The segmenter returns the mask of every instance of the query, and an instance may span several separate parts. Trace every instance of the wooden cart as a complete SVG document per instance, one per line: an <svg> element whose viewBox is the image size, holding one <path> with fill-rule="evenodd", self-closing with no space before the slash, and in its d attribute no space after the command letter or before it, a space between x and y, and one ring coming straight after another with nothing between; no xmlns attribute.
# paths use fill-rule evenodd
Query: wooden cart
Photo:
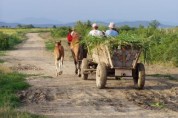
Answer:
<svg viewBox="0 0 178 118"><path fill-rule="evenodd" d="M135 87L140 88L138 89L143 89L145 82L145 69L143 64L142 63L138 63L138 60L142 51L142 48L137 46L134 47L130 45L120 45L116 48L110 48L109 45L103 44L100 45L91 50L91 59L85 58L82 60L81 71L82 77L84 80L88 79L88 74L89 74L94 71L96 72L96 86L101 89L105 87L108 75L109 76L115 76L115 78L120 77L133 77Z"/></svg>

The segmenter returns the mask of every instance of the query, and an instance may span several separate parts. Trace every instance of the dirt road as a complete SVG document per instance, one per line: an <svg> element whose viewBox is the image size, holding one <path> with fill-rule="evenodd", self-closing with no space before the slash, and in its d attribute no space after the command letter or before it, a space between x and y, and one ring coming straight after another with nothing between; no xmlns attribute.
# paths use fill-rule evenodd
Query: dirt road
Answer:
<svg viewBox="0 0 178 118"><path fill-rule="evenodd" d="M146 67L147 74L155 74L159 73L162 75L158 77L146 76L146 82L145 89L140 91L133 88L133 83L131 78L129 79L115 80L111 78L107 81L107 88L100 90L96 88L94 76L90 76L90 79L85 81L75 75L74 74L74 66L73 62L69 58L70 52L67 46L64 51L67 52L64 63L64 70L63 75L55 78L55 70L54 61L52 53L45 50L44 39L40 38L38 33L30 33L26 35L29 39L19 46L17 50L9 51L5 57L3 57L7 62L3 63L13 69L24 73L33 74L33 76L28 77L27 80L32 86L28 90L20 92L19 95L24 105L18 110L28 111L32 113L45 115L51 118L118 118L122 117L127 118L178 118L178 82L170 80L162 74L168 73L175 74L175 78L176 76L177 68L164 68L164 71L160 68L152 67Z"/></svg>

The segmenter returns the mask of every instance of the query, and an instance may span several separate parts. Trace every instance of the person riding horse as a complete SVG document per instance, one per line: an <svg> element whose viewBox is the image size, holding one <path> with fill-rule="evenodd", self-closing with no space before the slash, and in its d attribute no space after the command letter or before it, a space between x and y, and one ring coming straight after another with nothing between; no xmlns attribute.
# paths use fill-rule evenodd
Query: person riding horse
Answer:
<svg viewBox="0 0 178 118"><path fill-rule="evenodd" d="M71 36L72 29L69 28L69 30L67 36L68 45L70 46L70 44L72 40L72 34Z"/></svg>
<svg viewBox="0 0 178 118"><path fill-rule="evenodd" d="M74 59L75 69L75 73L78 74L79 78L81 75L81 65L82 59L87 57L87 51L85 47L83 46L85 45L80 44L81 37L80 37L79 33L74 30L76 29L73 29L72 33L71 31L72 40L70 44L71 52L72 50L72 55Z"/></svg>

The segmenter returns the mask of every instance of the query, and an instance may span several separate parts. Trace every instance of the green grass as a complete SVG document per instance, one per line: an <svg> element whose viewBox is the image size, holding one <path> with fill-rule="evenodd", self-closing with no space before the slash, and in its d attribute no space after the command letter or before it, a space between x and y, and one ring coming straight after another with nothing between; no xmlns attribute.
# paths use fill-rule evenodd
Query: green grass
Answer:
<svg viewBox="0 0 178 118"><path fill-rule="evenodd" d="M14 46L21 43L22 41L26 39L24 34L23 36L22 34L20 35L21 34L17 35L14 35L10 36L9 41L9 49L14 49Z"/></svg>
<svg viewBox="0 0 178 118"><path fill-rule="evenodd" d="M12 28L0 28L0 50L3 50L14 49L15 46L23 41L27 39L26 36L27 33L35 33L48 32L52 30L49 28L34 28L28 29Z"/></svg>
<svg viewBox="0 0 178 118"><path fill-rule="evenodd" d="M5 63L3 62L5 61L0 59L0 63Z"/></svg>
<svg viewBox="0 0 178 118"><path fill-rule="evenodd" d="M0 107L6 106L15 107L20 105L20 101L16 94L17 91L26 89L27 88L30 86L29 84L25 82L25 79L26 75L15 72L11 73L6 73L0 72Z"/></svg>
<svg viewBox="0 0 178 118"><path fill-rule="evenodd" d="M21 34L14 34L10 35L0 32L0 50L6 50L11 49L16 45L20 43L21 43L25 38L26 40L25 35Z"/></svg>
<svg viewBox="0 0 178 118"><path fill-rule="evenodd" d="M17 96L17 92L21 90L27 89L30 85L25 81L25 78L28 76L26 75L15 72L6 72L6 70L3 71L5 72L1 71L0 72L0 118L46 118L43 116L41 116L28 113L24 112L20 112L16 110L17 107L21 105L19 97Z"/></svg>
<svg viewBox="0 0 178 118"><path fill-rule="evenodd" d="M158 102L153 102L155 103L151 103L150 106L153 107L161 109L165 107L164 103Z"/></svg>
<svg viewBox="0 0 178 118"><path fill-rule="evenodd" d="M5 52L4 51L0 51L0 57L3 56L5 56ZM4 63L4 60L0 59L0 63Z"/></svg>
<svg viewBox="0 0 178 118"><path fill-rule="evenodd" d="M55 42L56 41L57 41L61 40L62 42L63 47L64 45L64 49L67 45L68 47L66 38L59 38L47 37L46 39L45 46L47 50L52 51L54 50ZM40 37L45 38L43 36Z"/></svg>
<svg viewBox="0 0 178 118"><path fill-rule="evenodd" d="M7 108L0 109L0 118L46 118L44 116L40 116L38 115L32 114L25 112L20 112L10 108L6 107Z"/></svg>
<svg viewBox="0 0 178 118"><path fill-rule="evenodd" d="M49 40L45 42L45 47L46 45L47 50L52 51L54 48L54 43L51 41Z"/></svg>
<svg viewBox="0 0 178 118"><path fill-rule="evenodd" d="M28 29L22 28L0 28L0 32L2 32L6 34L12 35L13 34L22 33L23 31L24 34L29 33L34 33L43 32L47 32L51 31L51 28L32 28Z"/></svg>
<svg viewBox="0 0 178 118"><path fill-rule="evenodd" d="M0 51L0 56L5 56L5 51Z"/></svg>

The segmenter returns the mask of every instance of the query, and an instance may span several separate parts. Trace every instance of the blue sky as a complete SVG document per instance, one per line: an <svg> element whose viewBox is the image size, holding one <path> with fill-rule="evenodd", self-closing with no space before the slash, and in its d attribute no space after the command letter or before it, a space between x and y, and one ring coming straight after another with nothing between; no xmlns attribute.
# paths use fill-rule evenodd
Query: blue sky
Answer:
<svg viewBox="0 0 178 118"><path fill-rule="evenodd" d="M14 22L24 20L29 20L33 18L40 19L38 20L45 19L50 19L47 21L51 22L55 22L64 23L71 22L79 20L88 20L99 21L116 21L120 22L125 21L148 20L148 21L156 19L157 20L164 23L174 24L178 25L178 0L0 0L0 20L2 20L8 22Z"/></svg>

